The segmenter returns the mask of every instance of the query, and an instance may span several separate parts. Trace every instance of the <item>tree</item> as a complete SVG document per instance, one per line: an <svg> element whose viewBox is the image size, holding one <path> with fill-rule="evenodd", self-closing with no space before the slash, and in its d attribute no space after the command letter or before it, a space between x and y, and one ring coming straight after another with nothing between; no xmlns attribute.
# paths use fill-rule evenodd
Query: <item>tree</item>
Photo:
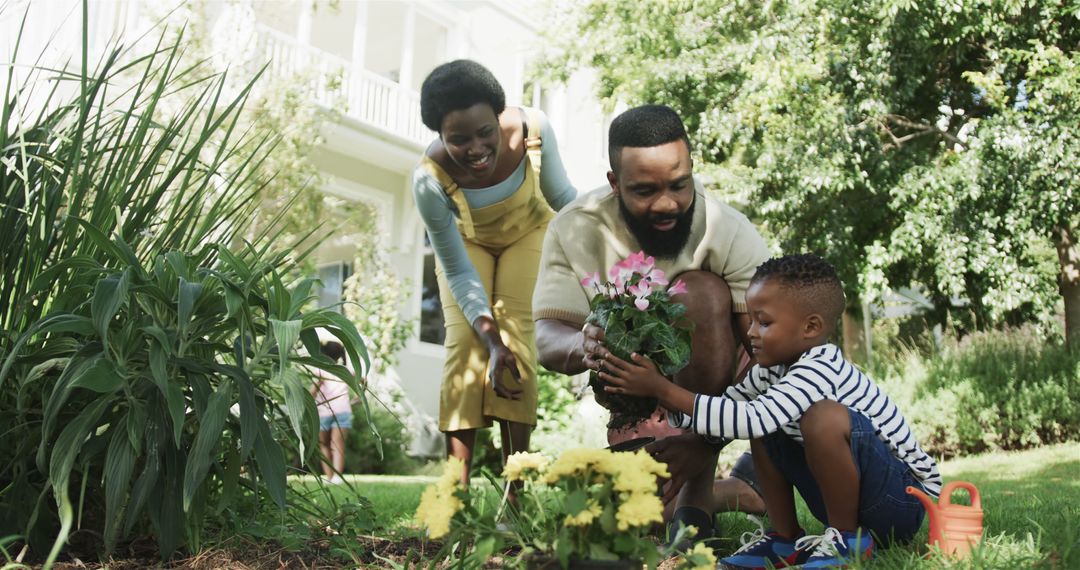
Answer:
<svg viewBox="0 0 1080 570"><path fill-rule="evenodd" d="M1080 338L1076 277L1077 179L1075 175L1076 74L1080 11L1063 3L996 0L937 3L884 0L855 3L825 0L760 2L715 0L630 3L597 1L556 7L548 24L550 49L539 70L548 80L564 79L571 69L590 68L599 76L599 96L612 107L618 102L669 104L681 113L690 132L697 167L730 200L743 203L784 249L821 252L837 266L851 302L873 298L892 286L922 286L938 308L932 318L978 327L1018 321L1051 321L1059 295L1066 297L1069 339ZM1026 153L1017 154L999 142L1020 135Z"/></svg>

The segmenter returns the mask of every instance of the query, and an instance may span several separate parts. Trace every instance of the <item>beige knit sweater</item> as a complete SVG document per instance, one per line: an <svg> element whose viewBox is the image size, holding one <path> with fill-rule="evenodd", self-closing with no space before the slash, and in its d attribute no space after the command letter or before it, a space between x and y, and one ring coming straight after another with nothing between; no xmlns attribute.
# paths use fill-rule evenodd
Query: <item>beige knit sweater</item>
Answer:
<svg viewBox="0 0 1080 570"><path fill-rule="evenodd" d="M562 209L550 224L545 237L539 273L533 300L534 319L557 319L578 326L582 326L589 312L589 300L595 292L585 290L579 281L588 274L598 271L604 276L613 264L642 249L620 216L617 198L607 185L583 194ZM672 282L679 273L691 270L708 270L724 278L731 290L733 311L746 313L745 294L756 267L770 256L769 248L756 229L742 213L708 195L695 177L696 202L690 237L684 250L675 259L658 259L657 264Z"/></svg>

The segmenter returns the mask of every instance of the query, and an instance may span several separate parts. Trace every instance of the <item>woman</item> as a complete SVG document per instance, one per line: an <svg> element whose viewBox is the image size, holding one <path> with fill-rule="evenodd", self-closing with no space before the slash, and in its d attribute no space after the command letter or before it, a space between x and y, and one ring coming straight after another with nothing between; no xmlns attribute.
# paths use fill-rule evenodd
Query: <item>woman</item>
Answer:
<svg viewBox="0 0 1080 570"><path fill-rule="evenodd" d="M505 107L504 91L489 70L471 60L457 60L435 67L421 87L421 113L424 124L440 135L427 149L413 175L414 196L437 258L436 269L445 321L447 357L443 375L440 405L440 430L446 434L448 455L464 460L463 479L467 484L477 429L499 421L504 462L509 453L528 450L530 431L536 420L536 351L531 307L544 231L555 212L574 199L577 193L567 178L550 125L540 110Z"/></svg>

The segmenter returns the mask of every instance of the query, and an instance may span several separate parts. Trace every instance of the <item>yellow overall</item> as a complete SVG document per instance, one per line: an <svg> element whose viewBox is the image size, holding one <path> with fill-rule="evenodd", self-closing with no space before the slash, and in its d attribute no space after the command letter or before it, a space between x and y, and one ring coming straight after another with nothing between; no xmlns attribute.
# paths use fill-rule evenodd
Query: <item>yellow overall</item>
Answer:
<svg viewBox="0 0 1080 570"><path fill-rule="evenodd" d="M519 387L508 372L502 377L507 387L523 390L519 401L497 397L488 380L488 350L455 301L440 263L435 263L446 330L446 358L441 388L439 427L441 431L448 432L492 426L492 418L532 425L536 425L537 387L537 358L532 310L532 300L545 231L554 214L543 195L539 183L541 144L538 119L529 115L525 159L528 163L524 182L513 194L502 201L482 208L470 209L462 190L436 162L426 156L420 161L437 179L458 210L457 226L462 235L467 253L484 287L502 340L516 358L522 383Z"/></svg>

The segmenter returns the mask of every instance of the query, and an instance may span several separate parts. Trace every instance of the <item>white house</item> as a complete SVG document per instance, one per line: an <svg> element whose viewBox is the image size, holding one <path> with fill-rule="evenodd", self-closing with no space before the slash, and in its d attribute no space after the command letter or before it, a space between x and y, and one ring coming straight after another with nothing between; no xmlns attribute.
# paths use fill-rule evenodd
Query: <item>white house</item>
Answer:
<svg viewBox="0 0 1080 570"><path fill-rule="evenodd" d="M327 180L322 190L345 199L363 201L378 208L379 226L394 249L391 261L398 274L412 283L411 296L399 312L420 324L399 358L399 364L386 375L400 385L419 414L412 419L416 454L436 454L441 443L426 421L437 415L440 375L444 356L442 323L434 274L434 260L412 200L409 175L422 152L434 137L420 122L418 89L426 74L438 64L457 58L473 58L490 68L505 88L508 105L535 105L550 115L571 180L582 190L605 183L607 119L592 96L592 83L586 75L577 76L566 86L527 85L526 72L536 53L539 1L503 0L398 0L374 1L340 0L188 0L177 8L211 28L213 45L227 60L238 47L270 61L269 74L284 77L317 69L326 77L340 77L340 82L325 81L318 90L318 103L336 108L339 119L325 126L325 143L313 158ZM4 37L13 38L26 6L31 5L29 26L23 49L30 53L46 47L57 55L78 52L81 1L75 0L16 0L0 18ZM153 0L90 0L90 49L101 49L111 36L139 34L153 25L162 8L148 9ZM330 240L316 254L324 283L323 302L339 300L342 280L350 274L355 248L347 238Z"/></svg>

